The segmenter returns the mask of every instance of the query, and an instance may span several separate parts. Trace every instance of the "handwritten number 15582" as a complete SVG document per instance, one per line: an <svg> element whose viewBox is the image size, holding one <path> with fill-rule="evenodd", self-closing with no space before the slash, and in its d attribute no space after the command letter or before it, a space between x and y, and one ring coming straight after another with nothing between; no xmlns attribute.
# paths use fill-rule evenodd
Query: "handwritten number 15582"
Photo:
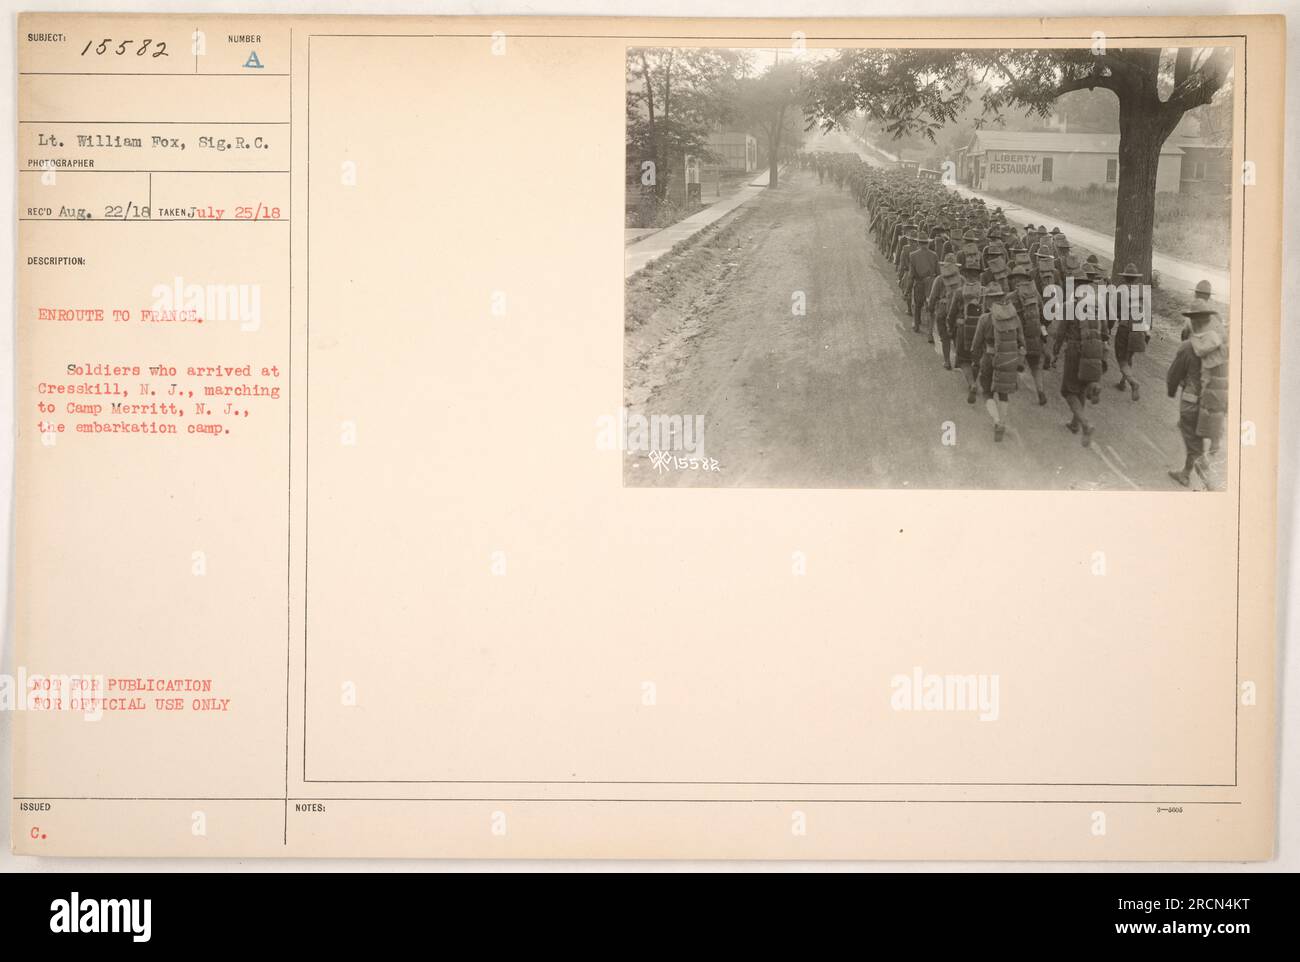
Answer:
<svg viewBox="0 0 1300 962"><path fill-rule="evenodd" d="M101 56L111 52L119 56L123 56L130 52L131 46L138 43L140 46L135 51L136 56L148 56L155 58L168 55L166 51L166 42L158 41L153 52L149 54L149 49L155 42L149 38L141 41L129 40L123 40L114 47L111 37L102 40L96 45L93 39L88 42L81 52L81 56L85 56L93 50L93 54Z"/></svg>

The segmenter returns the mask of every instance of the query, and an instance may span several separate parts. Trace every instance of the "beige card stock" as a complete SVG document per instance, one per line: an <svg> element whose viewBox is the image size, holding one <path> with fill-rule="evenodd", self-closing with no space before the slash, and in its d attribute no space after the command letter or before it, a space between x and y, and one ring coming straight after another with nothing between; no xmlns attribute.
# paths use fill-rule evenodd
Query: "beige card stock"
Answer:
<svg viewBox="0 0 1300 962"><path fill-rule="evenodd" d="M1281 18L1100 20L790 21L89 16L24 14L18 26L17 650L8 696L15 736L13 842L21 855L852 858L1265 859L1274 840L1274 612L1284 33ZM1164 389L1175 336L1135 363L1142 400L1102 385L1095 450L1082 448L1050 370L1045 407L1025 385L1011 396L1008 439L993 441L991 415L909 324L893 272L847 188L818 180L816 164L853 151L878 171L907 166L888 140L859 141L860 116L781 154L778 187L763 188L768 143L756 121L710 118L714 152L659 146L665 191L647 190L632 135L647 119L637 50L753 50L748 75L857 48L1088 49L1100 34L1111 47L1232 51L1222 219L1230 235L1216 298L1230 343L1221 490L1183 490L1164 474L1182 464L1178 403ZM630 444L640 420L702 417L702 453ZM1183 291L1191 259L1166 249L1156 286ZM659 139L699 121L683 104L658 105ZM680 97L712 96L682 67ZM1004 212L1037 209L1016 193Z"/></svg>

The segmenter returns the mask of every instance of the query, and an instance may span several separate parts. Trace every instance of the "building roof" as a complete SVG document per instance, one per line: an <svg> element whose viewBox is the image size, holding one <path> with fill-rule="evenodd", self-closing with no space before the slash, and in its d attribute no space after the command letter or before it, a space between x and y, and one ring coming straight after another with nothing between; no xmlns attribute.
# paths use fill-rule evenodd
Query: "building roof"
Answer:
<svg viewBox="0 0 1300 962"><path fill-rule="evenodd" d="M971 153L980 153L991 150L1009 151L1118 154L1119 134L1074 133L1027 131L983 130L977 132L971 147ZM1181 155L1183 151L1167 140L1160 152L1165 155Z"/></svg>
<svg viewBox="0 0 1300 962"><path fill-rule="evenodd" d="M727 143L736 144L743 143L755 139L753 135L747 132L739 130L726 130L720 131L716 130L708 134L707 140L714 143L727 144Z"/></svg>

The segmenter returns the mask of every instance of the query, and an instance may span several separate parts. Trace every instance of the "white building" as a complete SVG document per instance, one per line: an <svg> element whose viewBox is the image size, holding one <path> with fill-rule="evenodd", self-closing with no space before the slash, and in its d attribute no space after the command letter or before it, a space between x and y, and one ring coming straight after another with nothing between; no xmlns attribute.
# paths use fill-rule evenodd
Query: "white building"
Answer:
<svg viewBox="0 0 1300 962"><path fill-rule="evenodd" d="M1118 134L1074 133L990 130L977 132L970 146L963 152L960 162L960 178L974 188L994 192L1006 188L1026 188L1036 191L1048 191L1062 187L1083 188L1094 185L1115 189L1118 179ZM1178 192L1180 184L1183 151L1167 141L1161 152L1157 176L1157 192Z"/></svg>
<svg viewBox="0 0 1300 962"><path fill-rule="evenodd" d="M743 131L735 130L718 130L708 135L706 148L719 159L719 165L724 169L749 173L757 170L758 148L755 137Z"/></svg>

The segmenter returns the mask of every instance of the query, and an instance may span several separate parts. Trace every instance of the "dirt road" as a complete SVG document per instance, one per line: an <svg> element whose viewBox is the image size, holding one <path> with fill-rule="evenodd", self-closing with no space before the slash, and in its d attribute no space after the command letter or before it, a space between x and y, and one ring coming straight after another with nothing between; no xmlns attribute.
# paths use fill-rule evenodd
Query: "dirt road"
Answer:
<svg viewBox="0 0 1300 962"><path fill-rule="evenodd" d="M1100 404L1088 408L1098 430L1088 449L1063 426L1069 418L1055 370L1046 373L1047 406L1039 406L1027 372L1012 396L1007 437L997 443L982 399L969 406L962 373L944 370L937 348L912 331L892 269L866 235L867 217L848 194L808 172L795 172L779 190L769 191L728 217L689 247L628 280L628 330L625 345L625 402L631 414L703 416L705 454L718 462L716 472L653 463L643 450L625 455L625 480L634 485L1182 490L1165 473L1183 463L1176 402L1165 395L1164 374L1178 342L1168 331L1158 332L1134 368L1144 391L1139 402L1112 387L1118 375L1111 357ZM805 316L791 310L800 295L807 301Z"/></svg>

